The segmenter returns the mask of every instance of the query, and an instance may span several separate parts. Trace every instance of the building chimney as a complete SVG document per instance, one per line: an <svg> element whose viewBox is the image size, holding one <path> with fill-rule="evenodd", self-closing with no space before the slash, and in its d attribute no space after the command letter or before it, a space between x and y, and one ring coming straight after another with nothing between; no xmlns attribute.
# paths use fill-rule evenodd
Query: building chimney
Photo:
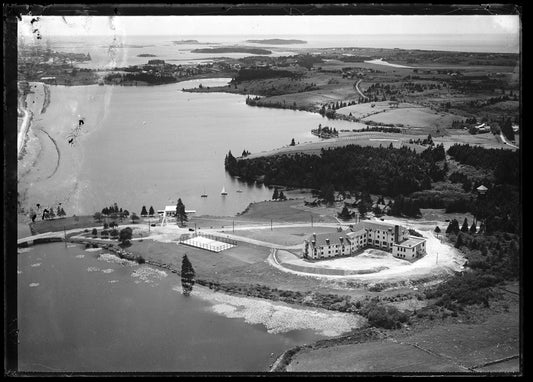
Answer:
<svg viewBox="0 0 533 382"><path fill-rule="evenodd" d="M326 239L326 243L329 247L330 243L330 240L328 239L330 238Z"/></svg>
<svg viewBox="0 0 533 382"><path fill-rule="evenodd" d="M339 242L340 240L341 245L343 245L343 237L339 237Z"/></svg>
<svg viewBox="0 0 533 382"><path fill-rule="evenodd" d="M316 243L316 233L313 233L313 239Z"/></svg>

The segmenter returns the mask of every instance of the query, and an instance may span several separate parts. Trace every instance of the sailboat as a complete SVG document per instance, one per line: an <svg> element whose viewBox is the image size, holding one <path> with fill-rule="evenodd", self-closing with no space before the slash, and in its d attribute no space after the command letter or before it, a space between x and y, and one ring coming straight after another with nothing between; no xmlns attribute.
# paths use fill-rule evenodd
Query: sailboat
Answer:
<svg viewBox="0 0 533 382"><path fill-rule="evenodd" d="M221 191L221 195L225 196L226 194L227 196L227 191L226 193L225 188L224 186Z"/></svg>
<svg viewBox="0 0 533 382"><path fill-rule="evenodd" d="M205 189L204 187L204 193L200 196L203 198L207 198L208 195L206 194Z"/></svg>

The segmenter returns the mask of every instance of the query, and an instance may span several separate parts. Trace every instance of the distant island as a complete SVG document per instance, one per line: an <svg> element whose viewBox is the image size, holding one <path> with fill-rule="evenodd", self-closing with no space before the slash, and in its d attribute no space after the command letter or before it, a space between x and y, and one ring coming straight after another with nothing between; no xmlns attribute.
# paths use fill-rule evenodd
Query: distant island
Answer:
<svg viewBox="0 0 533 382"><path fill-rule="evenodd" d="M293 39L280 39L274 38L276 39L270 39L250 40L246 40L246 42L251 43L266 44L279 45L300 44L306 44L307 42L308 41Z"/></svg>
<svg viewBox="0 0 533 382"><path fill-rule="evenodd" d="M153 54L149 54L143 53L145 54L138 54L137 57L157 57L157 56Z"/></svg>
<svg viewBox="0 0 533 382"><path fill-rule="evenodd" d="M192 39L190 40L178 40L172 41L174 45L187 44L199 44L201 43L197 40Z"/></svg>
<svg viewBox="0 0 533 382"><path fill-rule="evenodd" d="M268 55L272 53L270 50L263 49L250 47L221 47L217 48L205 48L195 49L190 52L195 53L247 53L257 55Z"/></svg>

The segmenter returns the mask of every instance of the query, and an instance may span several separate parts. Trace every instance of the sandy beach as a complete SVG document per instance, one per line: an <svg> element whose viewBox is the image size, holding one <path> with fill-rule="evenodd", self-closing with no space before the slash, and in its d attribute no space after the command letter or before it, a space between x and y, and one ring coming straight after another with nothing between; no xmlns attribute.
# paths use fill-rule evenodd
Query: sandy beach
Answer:
<svg viewBox="0 0 533 382"><path fill-rule="evenodd" d="M262 299L236 296L214 292L207 288L195 287L191 295L210 301L213 305L211 309L217 313L227 317L243 319L250 324L263 324L269 333L282 333L294 330L310 329L329 337L340 335L365 325L367 320L355 314L334 312L323 309L311 308L296 308L287 304ZM181 292L181 288L176 289Z"/></svg>

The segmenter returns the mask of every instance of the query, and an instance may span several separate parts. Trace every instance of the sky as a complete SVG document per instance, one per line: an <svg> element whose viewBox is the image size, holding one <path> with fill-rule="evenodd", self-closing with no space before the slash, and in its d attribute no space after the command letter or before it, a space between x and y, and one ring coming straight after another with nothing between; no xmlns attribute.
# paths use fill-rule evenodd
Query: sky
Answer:
<svg viewBox="0 0 533 382"><path fill-rule="evenodd" d="M32 16L23 16L19 26L19 33L25 37L32 36L34 30L38 29L41 35L71 36L80 35L246 35L346 35L369 34L479 34L496 35L511 34L518 35L520 30L520 21L518 15L508 15L488 16L484 15L454 16L428 16L424 15L410 16L343 16L335 16L112 16L40 16L38 21L32 23Z"/></svg>

